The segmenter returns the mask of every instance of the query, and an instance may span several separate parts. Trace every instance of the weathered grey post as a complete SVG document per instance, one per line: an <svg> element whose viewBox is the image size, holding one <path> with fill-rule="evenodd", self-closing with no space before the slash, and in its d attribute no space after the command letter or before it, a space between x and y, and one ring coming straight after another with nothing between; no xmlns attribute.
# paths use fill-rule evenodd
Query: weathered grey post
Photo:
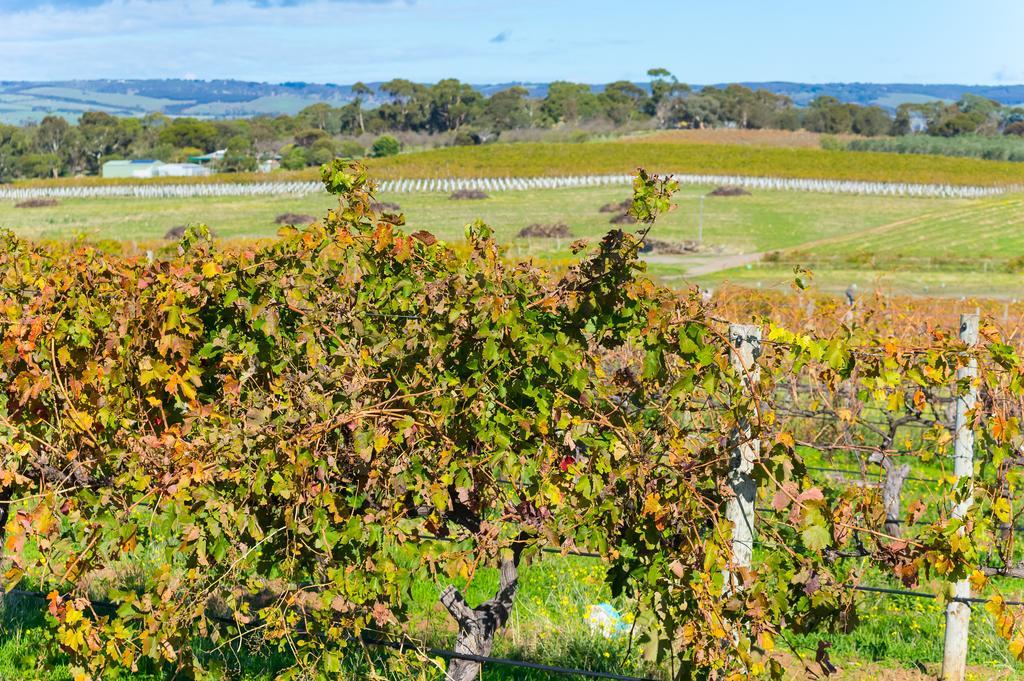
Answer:
<svg viewBox="0 0 1024 681"><path fill-rule="evenodd" d="M730 470L728 476L728 483L734 495L726 504L726 519L732 526L732 563L735 568L747 568L751 567L754 535L756 486L752 475L754 463L759 456L760 444L753 436L749 421L740 423L730 450ZM757 363L761 350L761 328L755 325L729 325L729 339L732 346L731 357L732 366L741 377L741 384L747 391L758 381L760 373ZM740 583L731 572L725 575L724 591L728 593L737 589Z"/></svg>
<svg viewBox="0 0 1024 681"><path fill-rule="evenodd" d="M970 379L970 387L957 397L955 420L954 474L957 480L967 478L969 491L953 510L954 518L963 518L969 510L973 502L973 467L974 435L971 423L976 402L976 389L974 382L977 372L976 358L971 357L966 364L957 371L957 380ZM947 605L942 677L943 681L961 681L965 680L970 614L970 604L962 601L952 601ZM960 317L960 338L971 348L977 344L979 329L979 315L967 314ZM960 580L954 584L954 597L964 599L971 596L969 580Z"/></svg>

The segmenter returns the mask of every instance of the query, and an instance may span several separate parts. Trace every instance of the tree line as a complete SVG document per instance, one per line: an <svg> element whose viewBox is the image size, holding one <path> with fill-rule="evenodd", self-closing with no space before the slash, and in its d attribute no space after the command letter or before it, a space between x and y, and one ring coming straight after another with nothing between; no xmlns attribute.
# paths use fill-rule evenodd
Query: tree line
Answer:
<svg viewBox="0 0 1024 681"><path fill-rule="evenodd" d="M664 69L651 69L646 87L627 81L611 82L597 92L590 85L563 81L552 82L544 97L532 97L525 87L513 86L487 96L468 84L449 78L432 85L396 78L375 88L359 83L353 85L354 100L340 107L318 102L293 115L262 116L232 120L204 120L153 113L141 118L120 118L98 111L85 112L75 124L57 116L46 116L40 123L23 126L0 125L0 180L99 174L103 161L126 158L150 158L179 163L195 156L222 149L227 153L217 163L218 171L253 171L261 160L276 159L287 170L320 165L337 156L355 157L397 154L402 145L396 136L425 135L426 145L468 145L494 142L511 131L561 129L601 122L611 130L632 127L685 128L730 127L748 129L766 128L868 136L905 135L916 131L945 137L969 134L1024 134L1024 111L970 94L951 104L940 102L901 105L894 116L881 107L844 103L831 96L820 96L803 108L788 97L735 84L695 90Z"/></svg>

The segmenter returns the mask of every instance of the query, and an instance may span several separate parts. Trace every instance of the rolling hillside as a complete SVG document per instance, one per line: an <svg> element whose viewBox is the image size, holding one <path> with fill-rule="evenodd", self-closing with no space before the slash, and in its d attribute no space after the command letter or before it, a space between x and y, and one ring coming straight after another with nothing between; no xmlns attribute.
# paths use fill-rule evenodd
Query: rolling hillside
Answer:
<svg viewBox="0 0 1024 681"><path fill-rule="evenodd" d="M158 111L169 115L214 118L244 117L262 114L293 114L312 103L327 102L337 106L352 100L351 85L296 82L275 84L227 80L156 79L152 80L99 80L42 82L0 81L0 123L21 123L37 121L48 114L55 113L72 119L89 110L98 110L121 116L139 116ZM875 104L891 110L903 102L954 101L968 91L1009 105L1024 103L1024 85L993 86L847 83L814 84L781 82L745 82L745 86L788 96L798 105L805 105L818 96L826 95L857 104ZM516 85L524 85L533 97L544 97L549 85L545 83L498 83L473 85L486 95ZM372 95L366 102L371 108L383 100ZM591 85L595 91L602 90L603 85ZM381 83L368 83L374 89Z"/></svg>

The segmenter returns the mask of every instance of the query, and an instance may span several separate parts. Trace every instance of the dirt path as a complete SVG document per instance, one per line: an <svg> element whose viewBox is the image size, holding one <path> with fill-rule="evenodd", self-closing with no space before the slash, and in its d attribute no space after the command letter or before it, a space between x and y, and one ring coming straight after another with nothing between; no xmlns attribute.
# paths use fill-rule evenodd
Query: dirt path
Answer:
<svg viewBox="0 0 1024 681"><path fill-rule="evenodd" d="M760 261L765 253L759 252L752 253L709 255L699 256L663 255L653 254L644 256L645 261L654 264L661 264L678 265L682 268L681 276L690 277L702 276L729 269L740 267Z"/></svg>

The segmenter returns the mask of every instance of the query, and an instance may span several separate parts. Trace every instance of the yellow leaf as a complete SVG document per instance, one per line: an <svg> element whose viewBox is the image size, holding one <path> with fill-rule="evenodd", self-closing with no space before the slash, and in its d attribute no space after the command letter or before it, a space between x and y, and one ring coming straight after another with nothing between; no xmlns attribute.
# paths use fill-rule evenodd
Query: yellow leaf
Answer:
<svg viewBox="0 0 1024 681"><path fill-rule="evenodd" d="M202 273L205 278L211 278L216 276L220 272L221 268L216 263L212 262L208 262L203 265L202 269Z"/></svg>
<svg viewBox="0 0 1024 681"><path fill-rule="evenodd" d="M74 408L69 409L69 415L73 423L82 431L88 431L92 428L94 421L92 417L88 414L80 411Z"/></svg>
<svg viewBox="0 0 1024 681"><path fill-rule="evenodd" d="M1009 522L1011 515L1011 509L1008 500L1004 497L999 497L993 504L992 509L993 513L1001 522L1005 523Z"/></svg>
<svg viewBox="0 0 1024 681"><path fill-rule="evenodd" d="M378 432L375 436L373 442L374 451L379 453L385 449L389 443L389 439L386 433Z"/></svg>
<svg viewBox="0 0 1024 681"><path fill-rule="evenodd" d="M659 493L650 493L645 500L644 506L642 511L643 515L656 515L661 510L660 497Z"/></svg>
<svg viewBox="0 0 1024 681"><path fill-rule="evenodd" d="M556 505L562 503L562 493L555 485L548 483L545 487L545 493L552 503Z"/></svg>

